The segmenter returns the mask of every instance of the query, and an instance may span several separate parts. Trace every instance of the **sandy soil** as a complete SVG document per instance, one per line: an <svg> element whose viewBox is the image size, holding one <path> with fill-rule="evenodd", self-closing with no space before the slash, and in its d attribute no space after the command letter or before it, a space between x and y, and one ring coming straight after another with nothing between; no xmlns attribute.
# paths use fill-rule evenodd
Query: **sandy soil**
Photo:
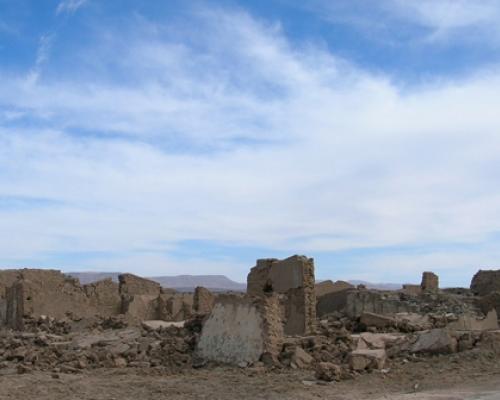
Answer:
<svg viewBox="0 0 500 400"><path fill-rule="evenodd" d="M105 369L76 374L62 374L54 378L51 373L5 374L0 376L0 399L79 400L112 399L116 400L177 399L217 399L224 400L269 399L306 399L356 400L361 399L418 400L449 400L476 399L491 400L500 399L500 364L496 358L489 360L470 358L436 357L416 362L392 364L390 370L361 375L354 379L336 383L316 382L312 371L279 371L271 372L260 369L239 369L219 367L213 369L191 370L183 374L169 375L165 371L152 369Z"/></svg>

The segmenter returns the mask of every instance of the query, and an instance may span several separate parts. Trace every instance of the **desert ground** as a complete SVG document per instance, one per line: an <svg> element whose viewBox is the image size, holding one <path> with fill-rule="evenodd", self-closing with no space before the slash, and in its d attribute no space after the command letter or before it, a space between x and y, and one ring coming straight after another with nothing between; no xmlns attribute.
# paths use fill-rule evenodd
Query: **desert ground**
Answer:
<svg viewBox="0 0 500 400"><path fill-rule="evenodd" d="M487 354L477 354L470 352L459 355L438 356L410 362L393 362L386 370L360 375L352 379L339 382L323 382L315 380L313 371L293 370L270 371L263 368L242 368L222 367L195 369L178 374L171 374L161 368L141 369L101 369L74 374L55 374L48 372L20 374L3 370L0 380L0 399L4 400L35 398L41 400L77 400L180 399L218 399L222 400L267 399L339 399L387 399L394 400L413 399L417 400L432 399L446 400L477 399L491 400L500 398L500 364Z"/></svg>

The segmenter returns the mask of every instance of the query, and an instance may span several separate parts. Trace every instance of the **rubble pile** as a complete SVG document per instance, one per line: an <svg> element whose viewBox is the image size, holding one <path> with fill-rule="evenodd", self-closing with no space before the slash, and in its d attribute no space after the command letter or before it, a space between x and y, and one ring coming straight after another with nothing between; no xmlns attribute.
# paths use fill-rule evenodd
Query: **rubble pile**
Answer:
<svg viewBox="0 0 500 400"><path fill-rule="evenodd" d="M129 274L122 275L118 284L107 280L83 286L57 271L23 270L0 271L0 375L8 371L23 373L39 370L60 373L75 373L98 368L138 368L172 373L224 364L241 368L258 367L268 370L297 369L309 371L319 380L338 381L376 370L388 372L396 362L420 361L438 355L457 356L484 352L495 358L500 354L500 333L497 314L500 282L498 271L480 271L474 278L470 290L457 288L450 290L439 289L439 278L431 272L424 272L420 285L406 284L398 291L370 290L363 286L355 287L345 282L325 281L315 286L314 260L303 256L293 256L284 260L270 259L259 260L248 276L247 294L214 294L199 286L193 294L177 293L148 280Z"/></svg>
<svg viewBox="0 0 500 400"><path fill-rule="evenodd" d="M196 327L189 325L185 327L168 326L156 329L133 327L82 332L68 332L70 324L64 321L46 320L32 321L32 326L38 325L37 332L2 331L0 335L0 374L2 369L15 369L19 372L26 372L34 370L69 373L78 373L85 369L106 368L121 368L130 367L141 368L162 367L164 371L175 372L192 367L192 356L197 337Z"/></svg>

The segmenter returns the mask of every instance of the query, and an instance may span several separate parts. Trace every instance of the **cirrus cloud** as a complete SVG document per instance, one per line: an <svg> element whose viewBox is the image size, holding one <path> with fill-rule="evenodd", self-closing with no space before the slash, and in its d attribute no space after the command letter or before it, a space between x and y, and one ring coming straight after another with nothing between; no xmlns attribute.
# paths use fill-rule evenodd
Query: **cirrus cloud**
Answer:
<svg viewBox="0 0 500 400"><path fill-rule="evenodd" d="M332 253L370 248L416 247L485 244L500 230L500 182L495 170L500 166L500 117L497 111L500 76L499 68L478 71L465 79L432 81L423 85L400 88L389 76L375 75L311 43L297 45L288 39L279 24L265 23L244 12L203 10L192 16L196 30L166 27L143 18L131 18L126 24L134 28L121 35L121 26L95 28L92 44L76 48L71 58L60 57L57 66L48 62L36 81L24 73L10 74L0 89L0 107L9 118L0 119L0 251L2 264L44 259L59 254L96 254L85 259L72 258L72 268L116 268L117 260L124 265L147 263L155 260L149 274L163 274L161 263L175 263L168 254L182 241L198 240L284 252ZM415 254L400 255L381 272L402 271L415 272ZM422 258L426 267L440 271L444 254ZM203 264L198 256L189 271ZM371 272L369 264L357 276ZM319 266L322 276L329 266ZM240 267L235 277L244 276Z"/></svg>

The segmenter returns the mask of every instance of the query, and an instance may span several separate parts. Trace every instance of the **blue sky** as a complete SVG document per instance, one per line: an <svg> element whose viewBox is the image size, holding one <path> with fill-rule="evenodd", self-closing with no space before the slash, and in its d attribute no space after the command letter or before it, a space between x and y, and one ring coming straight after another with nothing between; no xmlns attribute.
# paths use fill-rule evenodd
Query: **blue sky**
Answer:
<svg viewBox="0 0 500 400"><path fill-rule="evenodd" d="M332 0L204 1L0 0L0 265L4 267L36 266L73 270L129 271L145 275L224 274L242 282L257 258L305 254L315 258L318 278L371 280L385 282L418 282L424 269L438 272L445 286L467 285L477 268L500 266L500 0Z"/></svg>

